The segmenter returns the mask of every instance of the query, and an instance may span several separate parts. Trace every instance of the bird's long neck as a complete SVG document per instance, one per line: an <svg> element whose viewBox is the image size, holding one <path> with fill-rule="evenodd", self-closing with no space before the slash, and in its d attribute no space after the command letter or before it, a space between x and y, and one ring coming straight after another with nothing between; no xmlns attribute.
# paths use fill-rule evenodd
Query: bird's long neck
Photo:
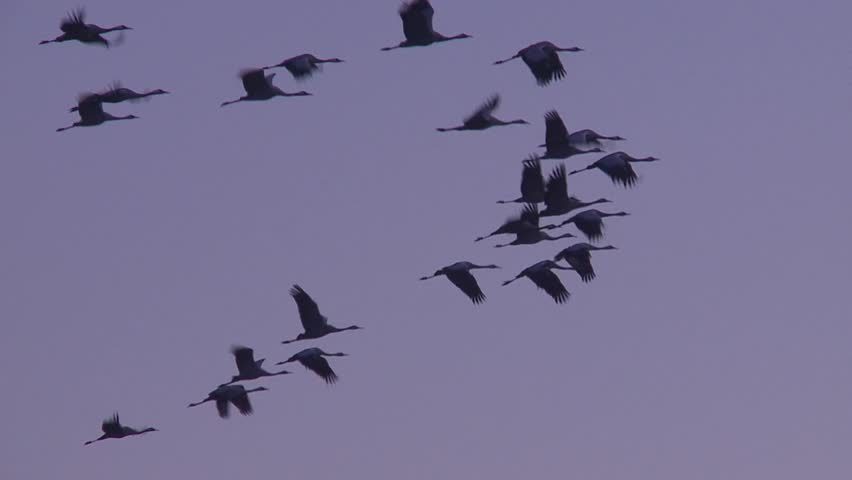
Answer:
<svg viewBox="0 0 852 480"><path fill-rule="evenodd" d="M658 159L654 157L634 158L632 158L628 157L627 161L632 162L650 162L657 161Z"/></svg>
<svg viewBox="0 0 852 480"><path fill-rule="evenodd" d="M528 123L524 120L522 119L516 119L506 122L503 123L506 124L524 124Z"/></svg>
<svg viewBox="0 0 852 480"><path fill-rule="evenodd" d="M266 389L262 387L257 387L255 388L246 390L245 392L248 393L256 392L261 391L265 391Z"/></svg>
<svg viewBox="0 0 852 480"><path fill-rule="evenodd" d="M523 197L520 197L513 200L499 200L495 203L501 204L512 203L523 203L524 200Z"/></svg>
<svg viewBox="0 0 852 480"><path fill-rule="evenodd" d="M607 203L609 201L605 199L599 199L589 202L582 202L582 201L578 203L579 207L577 208L582 208L597 204L603 203Z"/></svg>
<svg viewBox="0 0 852 480"><path fill-rule="evenodd" d="M222 107L233 104L239 102L247 100L247 96L244 96L237 99L229 101L223 102L220 106Z"/></svg>
<svg viewBox="0 0 852 480"><path fill-rule="evenodd" d="M593 164L581 169L575 170L568 173L568 175L572 175L580 173L597 167Z"/></svg>
<svg viewBox="0 0 852 480"><path fill-rule="evenodd" d="M113 27L105 28L100 32L102 33L106 33L118 30L122 30L125 28L120 26L119 26L115 26Z"/></svg>
<svg viewBox="0 0 852 480"><path fill-rule="evenodd" d="M543 239L544 238L548 240L555 240L563 238L573 237L573 234L569 233L567 233L553 237L546 233L547 232L542 232Z"/></svg>
<svg viewBox="0 0 852 480"><path fill-rule="evenodd" d="M208 397L208 398L198 402L192 403L189 404L188 407L195 407L200 405L209 401L212 401L213 399Z"/></svg>
<svg viewBox="0 0 852 480"><path fill-rule="evenodd" d="M520 54L516 54L506 59L500 60L494 62L495 65L500 64L502 64L508 62L512 60L520 57Z"/></svg>
<svg viewBox="0 0 852 480"><path fill-rule="evenodd" d="M499 268L495 265L473 265L469 268L474 269L492 269Z"/></svg>
<svg viewBox="0 0 852 480"><path fill-rule="evenodd" d="M361 328L355 325L351 325L343 328L338 329L338 331L354 330L359 328Z"/></svg>
<svg viewBox="0 0 852 480"><path fill-rule="evenodd" d="M611 213L599 212L599 216L602 217L624 216L630 215L629 214L629 213L622 211L620 212Z"/></svg>

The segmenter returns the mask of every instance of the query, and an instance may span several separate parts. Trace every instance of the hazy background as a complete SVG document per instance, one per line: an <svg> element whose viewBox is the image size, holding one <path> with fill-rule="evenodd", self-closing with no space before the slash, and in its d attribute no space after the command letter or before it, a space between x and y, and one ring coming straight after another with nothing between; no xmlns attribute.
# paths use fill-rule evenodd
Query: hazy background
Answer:
<svg viewBox="0 0 852 480"><path fill-rule="evenodd" d="M628 1L434 2L436 31L475 37L426 48L379 52L403 39L396 1L252 1L241 3L87 1L90 24L133 26L122 46L110 50L73 43L36 46L39 40L56 37L61 16L78 3L10 1L0 19L3 109L0 119L0 312L6 329L0 340L5 420L0 448L0 477L12 479L77 478L176 478L453 479L846 479L852 475L852 352L849 155L852 108L852 5L848 2L724 2ZM571 129L590 128L629 139L620 146L635 156L655 155L665 161L637 166L643 181L633 190L617 188L599 171L571 177L569 188L581 199L612 198L603 210L628 210L633 216L609 220L605 240L621 250L594 255L599 279L585 286L571 271L559 274L574 297L561 307L526 280L501 288L498 283L573 242L494 250L492 242L473 243L516 210L493 201L517 196L521 162L544 138L543 114L555 107ZM311 344L352 354L332 362L342 380L331 388L296 364L293 375L254 382L272 390L252 396L256 415L221 421L212 406L185 408L236 372L227 347L243 342L274 363ZM269 64L303 52L346 59L300 86L282 69L275 83L287 91L307 89L316 96L238 104L221 110L218 103L243 95L238 69ZM142 119L54 133L78 118L68 112L79 92L102 89L115 79L136 90L163 88L174 92L145 103L108 105L107 111ZM568 78L540 89L521 61L494 67L490 63L544 38L588 51L562 55ZM361 324L365 329L287 347L278 342L300 332L296 308L286 290L298 281L335 325ZM461 259L504 266L478 275L489 302L475 307L444 278L420 283L416 278ZM534 123L470 133L439 134L434 127L455 125L493 91L504 95L499 117ZM163 431L84 447L115 409L129 426L154 425ZM572 170L597 158L589 155L566 161Z"/></svg>

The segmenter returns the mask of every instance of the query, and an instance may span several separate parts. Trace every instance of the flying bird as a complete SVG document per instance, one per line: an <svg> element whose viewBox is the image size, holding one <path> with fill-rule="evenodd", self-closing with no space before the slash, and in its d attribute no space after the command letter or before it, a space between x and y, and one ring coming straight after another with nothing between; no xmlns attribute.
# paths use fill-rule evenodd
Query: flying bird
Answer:
<svg viewBox="0 0 852 480"><path fill-rule="evenodd" d="M307 348L295 354L285 361L279 362L275 365L282 365L288 363L297 361L305 367L318 375L328 384L334 384L339 378L332 369L325 357L330 356L348 356L344 353L328 353L318 348Z"/></svg>
<svg viewBox="0 0 852 480"><path fill-rule="evenodd" d="M211 391L205 399L199 402L189 404L188 407L194 407L210 401L214 401L217 409L218 415L222 418L227 418L229 415L229 405L233 404L242 415L249 415L253 413L253 409L248 394L254 392L265 391L269 390L262 386L247 390L241 385L221 385L214 390Z"/></svg>
<svg viewBox="0 0 852 480"><path fill-rule="evenodd" d="M246 95L235 100L223 102L221 107L242 101L259 101L268 100L277 96L287 97L296 96L308 96L312 94L304 91L289 93L283 91L272 83L275 73L266 75L264 69L246 69L240 72L240 75Z"/></svg>
<svg viewBox="0 0 852 480"><path fill-rule="evenodd" d="M405 39L397 45L392 47L385 47L380 50L385 51L401 48L419 46L427 46L435 43L458 39L470 38L470 35L464 33L448 37L434 31L433 26L434 9L428 0L413 0L402 5L399 10L399 15L402 20Z"/></svg>
<svg viewBox="0 0 852 480"><path fill-rule="evenodd" d="M554 257L554 261L564 260L577 271L583 282L589 282L597 276L591 263L591 251L606 250L612 250L617 248L611 245L599 247L584 242L572 245L558 252Z"/></svg>
<svg viewBox="0 0 852 480"><path fill-rule="evenodd" d="M532 155L523 162L523 166L520 190L521 190L521 196L513 200L501 200L497 201L498 204L513 203L523 203L536 204L545 201L545 186L540 161L536 155Z"/></svg>
<svg viewBox="0 0 852 480"><path fill-rule="evenodd" d="M115 83L107 90L101 93L93 94L101 103L120 103L125 101L129 101L133 102L141 100L151 96L166 94L170 93L162 89L156 89L140 93L126 87L122 87L119 83ZM72 112L78 111L79 107L77 105L69 110Z"/></svg>
<svg viewBox="0 0 852 480"><path fill-rule="evenodd" d="M495 269L500 267L496 265L478 265L465 261L461 261L437 270L433 275L421 277L420 280L425 280L439 276L444 275L458 288L475 304L481 304L487 299L470 270L476 269Z"/></svg>
<svg viewBox="0 0 852 480"><path fill-rule="evenodd" d="M603 219L607 217L618 216L625 216L630 214L626 212L607 213L594 209L589 209L576 214L561 223L559 227L572 223L590 240L594 242L601 239L603 235L603 227L604 229Z"/></svg>
<svg viewBox="0 0 852 480"><path fill-rule="evenodd" d="M517 58L521 58L536 79L538 86L545 86L553 81L561 79L566 75L565 69L559 57L559 52L578 52L584 49L577 47L561 48L548 41L543 41L528 46L522 49L512 56L506 59L494 62L495 65L503 64Z"/></svg>
<svg viewBox="0 0 852 480"><path fill-rule="evenodd" d="M228 382L221 385L227 385L241 381L257 379L263 377L281 375L291 373L285 370L277 372L269 372L261 367L265 359L255 361L253 349L243 346L233 346L230 351L234 356L239 375L232 376L234 377Z"/></svg>
<svg viewBox="0 0 852 480"><path fill-rule="evenodd" d="M140 118L134 115L121 116L117 117L103 111L102 104L97 94L85 94L79 97L77 108L77 112L80 117L80 121L75 122L69 126L59 128L55 131L60 132L76 127L96 126L108 121L132 119Z"/></svg>
<svg viewBox="0 0 852 480"><path fill-rule="evenodd" d="M602 149L595 147L586 150L578 148L576 144L571 141L568 131L563 121L559 115L554 109L545 114L545 144L543 145L546 149L545 153L539 158L544 159L565 159L575 155L587 153L603 153Z"/></svg>
<svg viewBox="0 0 852 480"><path fill-rule="evenodd" d="M304 332L297 335L295 339L281 341L285 344L308 339L316 339L332 333L350 330L355 330L363 328L356 325L340 328L330 325L326 317L320 313L317 303L298 285L294 285L290 290L290 294L296 302L300 318Z"/></svg>
<svg viewBox="0 0 852 480"><path fill-rule="evenodd" d="M544 260L524 269L513 279L503 282L504 286L509 284L520 278L525 277L529 278L537 287L543 290L559 304L564 303L569 299L570 294L566 289L557 275L552 271L553 269L568 270L574 270L570 267L564 267L550 260Z"/></svg>
<svg viewBox="0 0 852 480"><path fill-rule="evenodd" d="M108 28L104 28L94 24L85 24L85 10L81 8L72 12L65 17L60 24L60 28L63 33L52 40L42 40L39 44L59 43L74 40L87 44L100 44L106 47L110 47L110 42L101 35L114 31L131 30L131 28L124 25L120 25Z"/></svg>
<svg viewBox="0 0 852 480"><path fill-rule="evenodd" d="M315 73L320 70L320 65L324 63L342 63L343 60L336 58L321 59L311 54L302 54L284 60L278 64L264 67L264 69L268 69L280 67L284 67L295 79L300 80L306 79Z"/></svg>
<svg viewBox="0 0 852 480"><path fill-rule="evenodd" d="M527 229L516 234L516 238L511 242L504 244L495 245L495 248L500 248L509 246L524 245L530 245L538 243L542 241L553 241L564 238L570 238L575 237L572 233L567 233L553 237L543 230L537 229Z"/></svg>
<svg viewBox="0 0 852 480"><path fill-rule="evenodd" d="M436 128L441 132L471 130L483 130L491 127L515 124L528 124L528 122L522 119L507 121L500 120L493 116L493 112L499 107L500 101L500 96L495 94L478 107L476 111L463 120L463 124L459 126L447 128Z"/></svg>
<svg viewBox="0 0 852 480"><path fill-rule="evenodd" d="M126 426L120 424L118 412L113 415L102 422L102 427L103 435L96 439L85 442L85 446L102 440L111 438L118 439L130 436L139 435L150 432L158 431L156 428L150 427L139 430Z"/></svg>
<svg viewBox="0 0 852 480"><path fill-rule="evenodd" d="M601 158L585 168L573 171L568 174L571 175L597 168L606 174L614 184L620 184L625 187L631 187L635 185L638 180L638 176L631 166L631 163L660 161L657 157L635 158L621 151L612 153Z"/></svg>
<svg viewBox="0 0 852 480"><path fill-rule="evenodd" d="M546 186L544 198L545 207L540 214L541 217L563 215L577 209L600 203L610 203L611 201L605 198L600 198L590 202L584 202L572 196L568 195L566 170L564 165L562 163L550 173Z"/></svg>
<svg viewBox="0 0 852 480"><path fill-rule="evenodd" d="M554 225L539 226L539 220L540 218L537 206L534 203L525 205L520 214L510 217L499 227L488 235L478 237L473 241L477 242L496 235L505 234L520 234L528 230L532 230L543 229L548 230L558 228Z"/></svg>

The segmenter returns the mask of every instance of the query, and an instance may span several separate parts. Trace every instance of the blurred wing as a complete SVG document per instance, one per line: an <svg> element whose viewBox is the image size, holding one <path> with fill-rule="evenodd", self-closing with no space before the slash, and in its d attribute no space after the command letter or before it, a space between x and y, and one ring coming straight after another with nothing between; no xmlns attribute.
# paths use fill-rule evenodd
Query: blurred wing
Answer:
<svg viewBox="0 0 852 480"><path fill-rule="evenodd" d="M251 93L261 91L267 88L267 80L263 69L247 69L240 72L240 76L246 93L251 94Z"/></svg>
<svg viewBox="0 0 852 480"><path fill-rule="evenodd" d="M539 226L539 213L538 208L536 204L526 204L523 209L520 215L519 219L528 223L534 226Z"/></svg>
<svg viewBox="0 0 852 480"><path fill-rule="evenodd" d="M591 256L588 251L585 256L579 255L572 255L565 257L566 262L572 267L573 267L580 276L582 281L587 283L594 279L596 275L591 262Z"/></svg>
<svg viewBox="0 0 852 480"><path fill-rule="evenodd" d="M231 398L231 402L238 410L242 415L250 415L254 412L248 396L248 393L244 392L241 394L235 396Z"/></svg>
<svg viewBox="0 0 852 480"><path fill-rule="evenodd" d="M229 402L224 399L217 399L215 402L218 414L222 418L228 418L229 414Z"/></svg>
<svg viewBox="0 0 852 480"><path fill-rule="evenodd" d="M417 43L418 41L431 39L433 30L432 23L434 14L434 10L428 0L414 0L401 7L399 13L403 23L404 35L408 41Z"/></svg>
<svg viewBox="0 0 852 480"><path fill-rule="evenodd" d="M231 352L235 358L238 371L242 374L251 372L255 369L256 365L253 355L253 349L242 346L233 346Z"/></svg>
<svg viewBox="0 0 852 480"><path fill-rule="evenodd" d="M465 124L469 123L477 119L484 119L492 114L498 107L500 103L500 96L496 94L489 98L482 104L478 107L476 111L463 120Z"/></svg>
<svg viewBox="0 0 852 480"><path fill-rule="evenodd" d="M603 234L603 224L602 220L598 218L594 219L587 219L579 216L579 213L574 222L578 229L587 236L589 240L596 241L602 238Z"/></svg>
<svg viewBox="0 0 852 480"><path fill-rule="evenodd" d="M334 371L331 368L327 360L323 357L319 355L312 355L300 359L299 362L308 369L320 376L326 383L331 384L335 383L338 378Z"/></svg>
<svg viewBox="0 0 852 480"><path fill-rule="evenodd" d="M475 278L470 271L464 270L454 271L446 274L447 278L467 296L472 300L474 304L479 304L485 301L486 297L479 286Z"/></svg>
<svg viewBox="0 0 852 480"><path fill-rule="evenodd" d="M78 8L67 15L60 24L60 29L64 32L70 34L79 34L86 30L85 21L85 10L82 8Z"/></svg>
<svg viewBox="0 0 852 480"><path fill-rule="evenodd" d="M553 298L556 303L564 303L569 299L570 294L566 289L557 275L549 269L545 269L540 271L529 277L535 285L544 290L547 294Z"/></svg>
<svg viewBox="0 0 852 480"><path fill-rule="evenodd" d="M121 434L122 430L118 414L117 412L110 417L104 420L102 424L102 430L104 433L109 435L114 434Z"/></svg>
<svg viewBox="0 0 852 480"><path fill-rule="evenodd" d="M532 199L540 199L545 190L543 177L540 163L536 156L524 161L522 174L521 187L521 193L523 198Z"/></svg>
<svg viewBox="0 0 852 480"><path fill-rule="evenodd" d="M629 162L624 162L623 165L619 165L618 167L605 170L606 173L614 183L623 185L625 187L630 187L636 184L638 180L638 176Z"/></svg>
<svg viewBox="0 0 852 480"><path fill-rule="evenodd" d="M568 141L569 133L563 121L558 113L554 110L545 113L545 123L546 129L545 144L549 149L560 145Z"/></svg>
<svg viewBox="0 0 852 480"><path fill-rule="evenodd" d="M298 285L294 285L290 290L290 294L297 304L299 314L304 330L308 332L321 328L327 323L327 319L320 313L317 303Z"/></svg>
<svg viewBox="0 0 852 480"><path fill-rule="evenodd" d="M550 206L558 205L567 195L567 176L564 164L561 164L551 172L548 178L545 194L545 203Z"/></svg>

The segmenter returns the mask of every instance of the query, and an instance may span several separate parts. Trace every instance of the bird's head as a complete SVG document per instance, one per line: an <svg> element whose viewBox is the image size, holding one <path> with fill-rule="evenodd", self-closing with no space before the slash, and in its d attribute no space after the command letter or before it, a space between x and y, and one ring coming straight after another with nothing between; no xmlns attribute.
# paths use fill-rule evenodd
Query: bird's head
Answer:
<svg viewBox="0 0 852 480"><path fill-rule="evenodd" d="M135 115L131 114L123 118L128 119L136 119L141 118Z"/></svg>
<svg viewBox="0 0 852 480"><path fill-rule="evenodd" d="M468 34L464 33L463 33L456 35L455 38L459 39L472 38L472 36Z"/></svg>
<svg viewBox="0 0 852 480"><path fill-rule="evenodd" d="M308 92L304 91L300 91L293 94L291 95L296 96L311 96L312 94Z"/></svg>
<svg viewBox="0 0 852 480"><path fill-rule="evenodd" d="M584 49L579 47L570 47L566 48L560 48L559 51L572 52L579 52L584 51Z"/></svg>
<svg viewBox="0 0 852 480"><path fill-rule="evenodd" d="M113 29L117 31L124 30L132 30L132 28L125 25L120 25L116 27Z"/></svg>
<svg viewBox="0 0 852 480"><path fill-rule="evenodd" d="M152 427L149 427L145 429L140 433L153 432L160 431L156 428Z"/></svg>
<svg viewBox="0 0 852 480"><path fill-rule="evenodd" d="M337 58L330 58L332 59L327 59L326 62L331 63L344 63L344 60Z"/></svg>
<svg viewBox="0 0 852 480"><path fill-rule="evenodd" d="M163 94L167 94L171 93L162 89L156 89L151 92L151 94L158 95Z"/></svg>

